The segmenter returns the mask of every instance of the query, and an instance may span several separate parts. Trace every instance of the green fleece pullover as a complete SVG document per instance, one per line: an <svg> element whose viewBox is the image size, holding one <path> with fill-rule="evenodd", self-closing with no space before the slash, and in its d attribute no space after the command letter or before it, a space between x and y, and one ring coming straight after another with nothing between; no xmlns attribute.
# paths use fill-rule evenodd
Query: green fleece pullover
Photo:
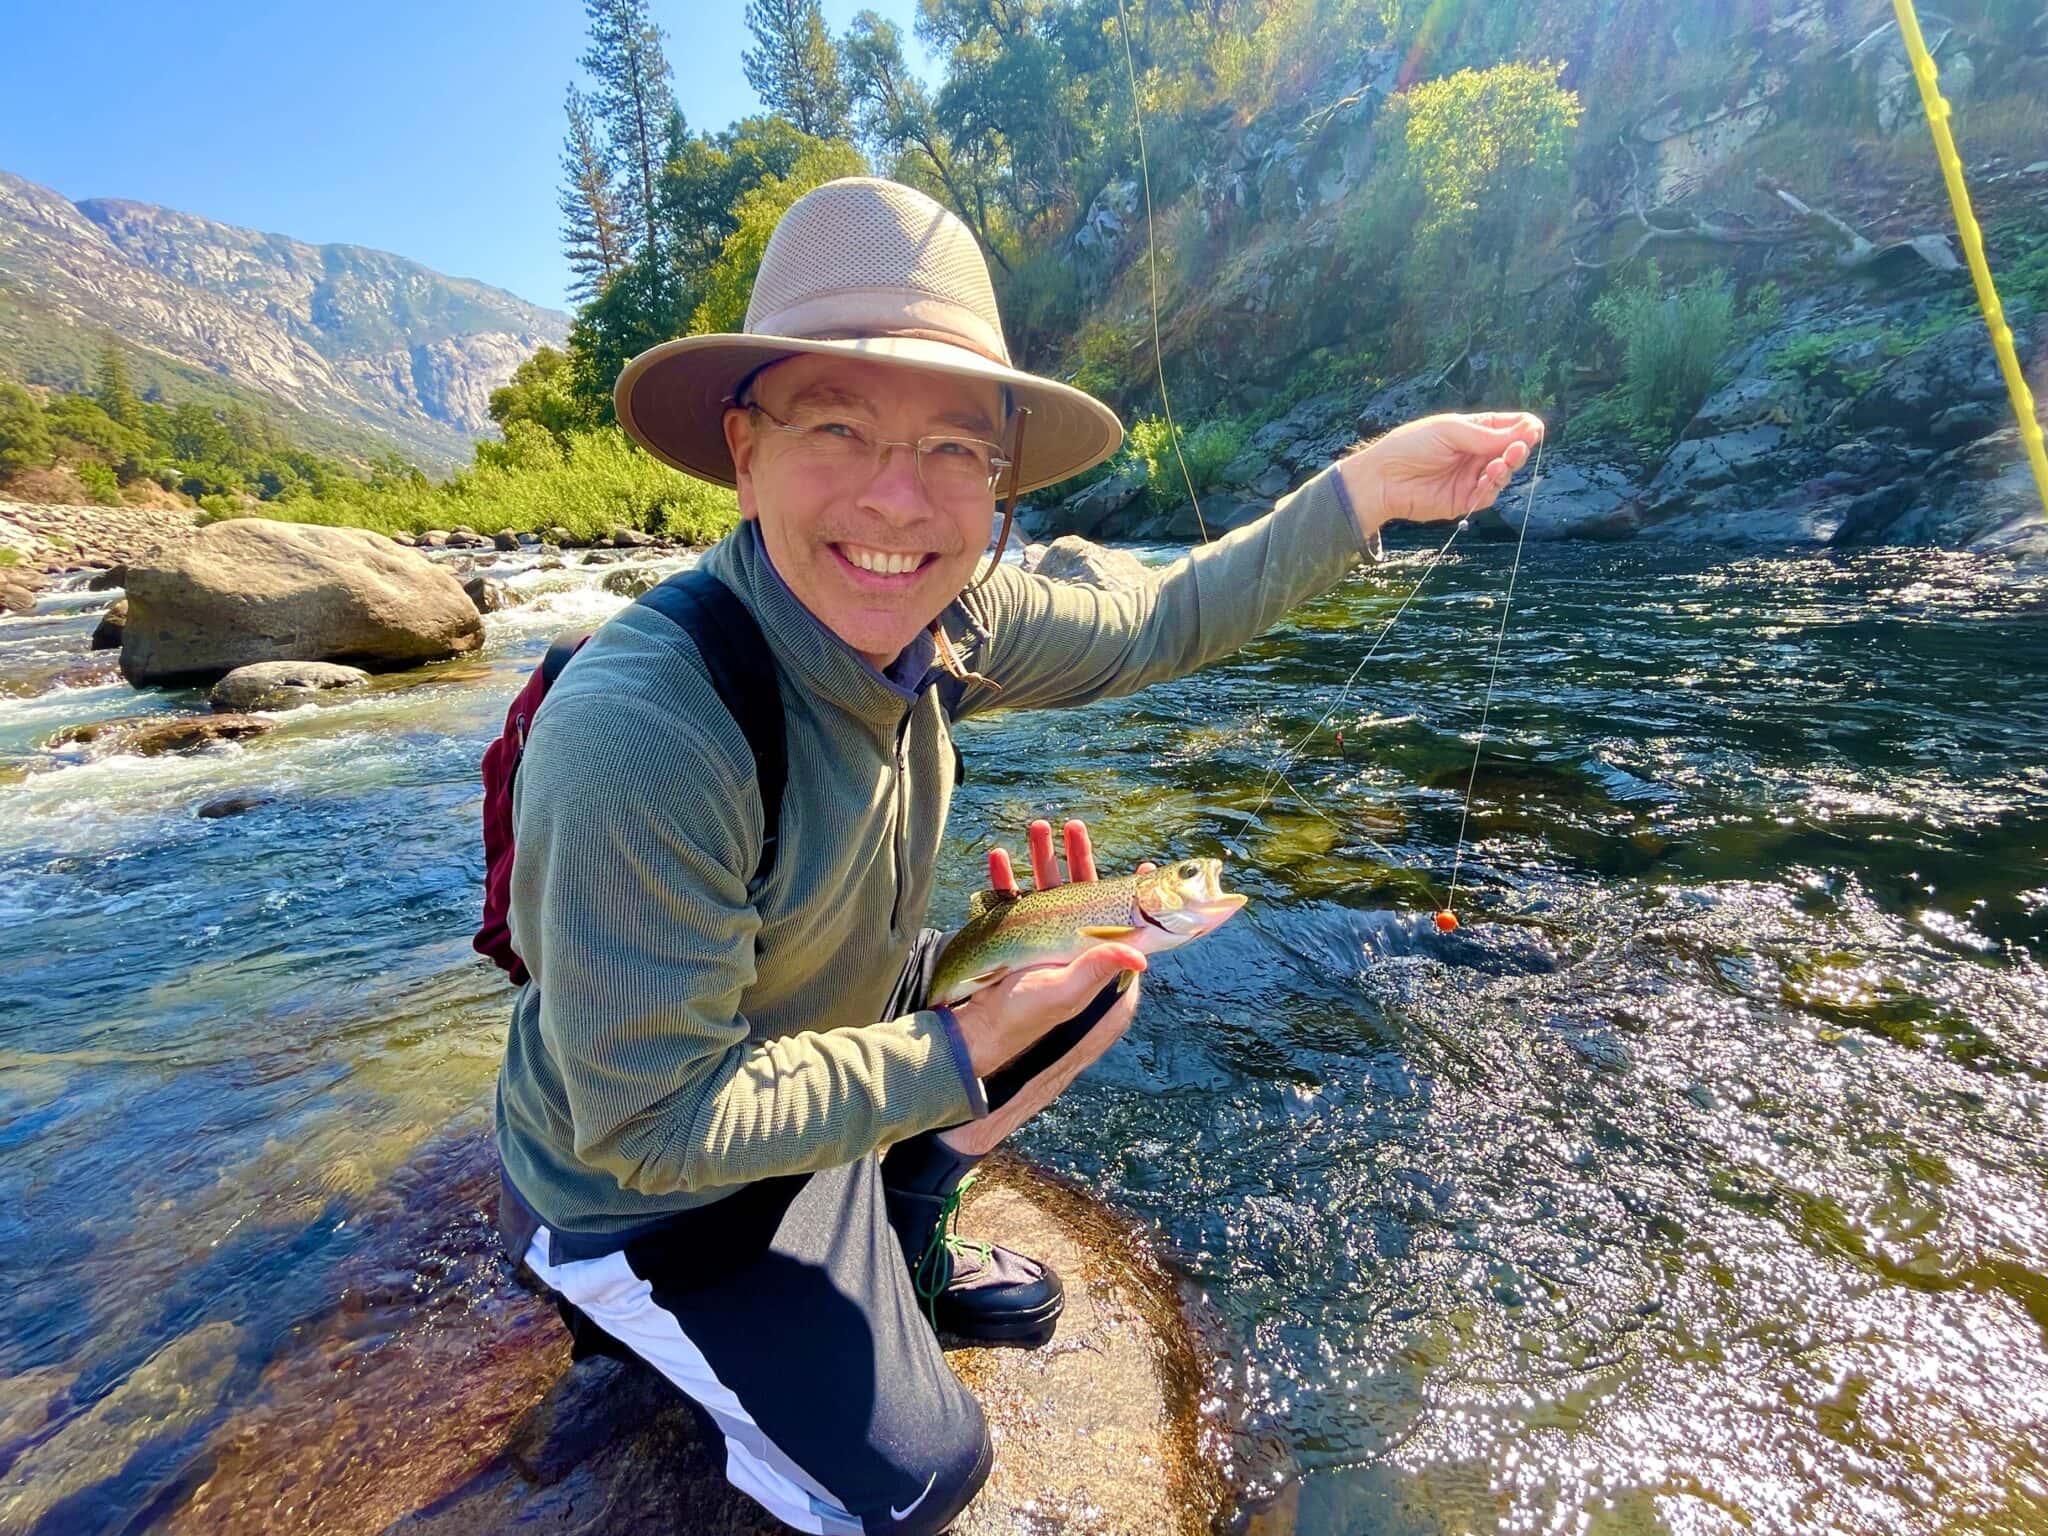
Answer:
<svg viewBox="0 0 2048 1536"><path fill-rule="evenodd" d="M759 620L780 675L789 763L777 862L763 889L749 890L764 834L751 753L686 634L664 616L634 604L605 626L566 668L535 717L517 778L510 933L533 978L516 996L498 1092L497 1135L509 1175L543 1220L559 1230L611 1235L717 1198L748 1181L847 1163L899 1138L970 1119L980 1101L961 1040L934 1011L876 1022L923 921L954 784L954 761L928 635L884 675L839 640L785 586L748 523L704 557ZM1350 570L1363 548L1339 479L1327 470L1260 520L1198 549L1134 589L1102 591L1005 568L942 617L969 665L1001 687L968 686L957 713L1078 705L1184 675L1238 647Z"/></svg>

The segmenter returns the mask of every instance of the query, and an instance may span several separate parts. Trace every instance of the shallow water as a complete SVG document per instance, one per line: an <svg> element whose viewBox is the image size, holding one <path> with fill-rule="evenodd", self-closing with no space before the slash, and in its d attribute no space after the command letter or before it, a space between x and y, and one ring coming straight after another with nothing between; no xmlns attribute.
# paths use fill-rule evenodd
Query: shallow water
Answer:
<svg viewBox="0 0 2048 1536"><path fill-rule="evenodd" d="M1216 936L1155 966L1132 1037L1022 1137L1026 1147L1156 1222L1247 1342L1250 1397L1296 1447L1305 1531L2023 1531L2048 1525L2048 857L2048 574L1929 551L1741 556L1618 547L1533 549L1521 573L1459 878L1457 934L1427 922L1446 889L1509 551L1483 546L1444 565L1254 826L1244 823L1282 749L1316 720L1421 568L1419 552L1361 576L1219 668L1127 701L971 725L936 921L956 910L988 847L1037 814L1088 815L1104 865L1225 848L1252 906ZM37 748L59 725L194 704L197 695L136 695L82 655L102 594L62 596L0 634L0 1378L0 1529L118 1529L171 1519L210 1429L258 1390L261 1366L331 1307L373 1191L450 1121L474 1121L494 1073L505 994L466 948L480 887L475 759L549 635L618 605L576 568L514 576L536 601L490 619L486 652L287 717L273 735L191 759L98 758ZM100 1405L168 1345L189 1377L181 1432L142 1443ZM248 815L205 822L196 806L230 788L276 796Z"/></svg>

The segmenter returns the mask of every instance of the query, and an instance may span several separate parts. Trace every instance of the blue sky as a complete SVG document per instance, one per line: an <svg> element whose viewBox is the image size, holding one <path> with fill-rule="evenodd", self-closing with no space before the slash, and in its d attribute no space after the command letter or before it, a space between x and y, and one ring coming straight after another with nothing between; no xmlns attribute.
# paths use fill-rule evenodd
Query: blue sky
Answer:
<svg viewBox="0 0 2048 1536"><path fill-rule="evenodd" d="M557 208L563 94L585 44L585 16L578 0L354 0L349 5L215 0L0 0L0 167L73 197L124 197L315 242L345 241L393 251L450 274L481 279L543 304L564 306ZM741 0L652 0L652 13L667 33L679 101L693 129L717 128L759 107L739 65L746 38ZM835 34L869 4L901 25L913 65L926 64L910 29L916 0L824 0Z"/></svg>

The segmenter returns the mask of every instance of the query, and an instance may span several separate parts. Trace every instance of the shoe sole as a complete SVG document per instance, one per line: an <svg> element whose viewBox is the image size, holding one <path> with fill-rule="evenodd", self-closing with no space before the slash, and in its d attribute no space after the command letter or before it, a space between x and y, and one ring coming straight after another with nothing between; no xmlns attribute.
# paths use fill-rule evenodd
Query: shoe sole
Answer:
<svg viewBox="0 0 2048 1536"><path fill-rule="evenodd" d="M1034 1347L1049 1341L1055 1333L1057 1320L1064 1310L1064 1291L1033 1309L1005 1314L1000 1320L987 1320L977 1325L972 1333L963 1331L949 1323L941 1325L947 1334L967 1344L998 1343Z"/></svg>

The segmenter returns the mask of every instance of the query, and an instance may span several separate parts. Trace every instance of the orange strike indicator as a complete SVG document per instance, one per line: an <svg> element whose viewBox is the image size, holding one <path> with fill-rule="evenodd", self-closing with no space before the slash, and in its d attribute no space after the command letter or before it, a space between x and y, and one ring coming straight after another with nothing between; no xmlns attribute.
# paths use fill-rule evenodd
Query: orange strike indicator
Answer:
<svg viewBox="0 0 2048 1536"><path fill-rule="evenodd" d="M1447 933L1455 931L1459 926L1459 920L1453 912L1447 909L1436 912L1434 919L1435 926L1441 931Z"/></svg>

